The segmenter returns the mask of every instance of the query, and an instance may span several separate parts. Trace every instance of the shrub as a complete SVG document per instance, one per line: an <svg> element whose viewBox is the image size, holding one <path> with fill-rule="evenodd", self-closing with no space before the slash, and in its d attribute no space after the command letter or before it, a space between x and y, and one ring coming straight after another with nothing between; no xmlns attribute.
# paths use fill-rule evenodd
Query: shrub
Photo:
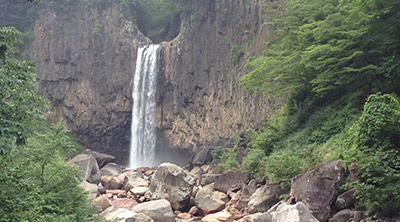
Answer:
<svg viewBox="0 0 400 222"><path fill-rule="evenodd" d="M398 100L395 96L386 94L375 94L368 97L361 117L354 124L348 132L349 137L346 143L344 154L345 160L347 164L354 162L358 163L357 175L360 181L355 183L357 204L360 209L365 210L371 214L378 213L384 216L394 216L399 213L400 205L400 192L398 189L400 186L400 104Z"/></svg>

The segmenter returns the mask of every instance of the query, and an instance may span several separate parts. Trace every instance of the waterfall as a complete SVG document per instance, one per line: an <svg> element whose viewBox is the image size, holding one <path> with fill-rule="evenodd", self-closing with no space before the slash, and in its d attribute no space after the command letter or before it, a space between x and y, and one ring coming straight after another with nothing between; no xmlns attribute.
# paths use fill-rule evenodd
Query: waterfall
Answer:
<svg viewBox="0 0 400 222"><path fill-rule="evenodd" d="M155 165L156 131L156 121L155 117L156 99L156 81L159 70L159 58L161 46L159 45L147 45L138 49L135 74L134 78L133 94L132 124L131 129L130 159L129 168L135 168L143 166L151 166Z"/></svg>

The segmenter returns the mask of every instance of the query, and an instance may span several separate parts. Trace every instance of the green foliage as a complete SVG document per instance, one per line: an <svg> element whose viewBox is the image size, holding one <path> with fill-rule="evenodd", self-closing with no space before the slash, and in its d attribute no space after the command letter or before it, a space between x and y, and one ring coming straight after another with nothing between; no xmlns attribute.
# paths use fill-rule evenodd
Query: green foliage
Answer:
<svg viewBox="0 0 400 222"><path fill-rule="evenodd" d="M231 57L234 65L238 65L242 56L244 55L244 52L240 45L239 45L236 44L232 46L231 53Z"/></svg>
<svg viewBox="0 0 400 222"><path fill-rule="evenodd" d="M20 33L14 28L5 27L0 29L0 173L0 221L4 222L21 221L94 221L92 208L83 189L77 185L80 183L79 170L63 162L74 151L76 147L66 131L62 129L62 123L50 124L45 121L45 114L49 112L47 104L43 98L36 94L36 85L34 73L34 63L18 60L15 56L16 50L12 45L20 41L17 37Z"/></svg>
<svg viewBox="0 0 400 222"><path fill-rule="evenodd" d="M310 98L323 98L327 99L338 98L346 92L353 90L363 90L365 95L374 90L382 90L386 92L396 90L394 86L399 83L399 51L400 41L398 37L400 16L399 9L400 2L393 0L386 1L372 0L365 3L357 0L341 1L332 0L326 1L313 0L305 2L301 0L289 0L283 14L280 10L276 19L270 22L276 27L276 39L265 52L264 56L258 58L247 64L254 69L241 79L246 89L254 89L274 95L280 95L289 94L295 97L301 94L300 101ZM388 82L391 87L384 87Z"/></svg>
<svg viewBox="0 0 400 222"><path fill-rule="evenodd" d="M239 162L237 160L237 152L238 152L240 148L236 147L232 148L229 148L225 149L225 151L222 155L221 159L223 162L219 164L218 163L218 168L223 171L225 171L231 169L237 170L239 166Z"/></svg>
<svg viewBox="0 0 400 222"><path fill-rule="evenodd" d="M120 6L122 14L125 18L132 19L133 23L138 25L139 29L154 42L158 43L167 40L174 38L180 28L180 17L183 12L189 10L189 1L183 0L120 0Z"/></svg>
<svg viewBox="0 0 400 222"><path fill-rule="evenodd" d="M44 99L36 94L37 89L34 72L35 68L35 64L31 62L21 61L15 58L16 49L11 46L21 41L18 38L19 33L15 28L9 27L0 28L0 154L7 154L15 141L18 145L23 145L29 133L29 128L38 123L42 118L42 114L45 103Z"/></svg>
<svg viewBox="0 0 400 222"><path fill-rule="evenodd" d="M40 128L36 129L34 135L28 139L25 147L21 149L13 149L9 154L1 156L0 170L5 173L1 174L0 187L2 187L0 194L0 221L93 221L92 215L93 209L89 202L83 189L77 185L80 183L79 176L80 173L78 169L65 163L64 160L70 153L74 151L74 144L60 122L57 124L52 124L42 123Z"/></svg>
<svg viewBox="0 0 400 222"><path fill-rule="evenodd" d="M372 214L379 213L385 216L396 216L400 207L400 192L397 190L400 185L400 102L395 96L387 94L383 95L379 94L374 94L369 97L364 107L364 111L358 121L356 121L349 131L349 136L346 144L345 159L347 163L356 162L358 165L357 175L360 181L355 184L356 190L356 195L358 207Z"/></svg>

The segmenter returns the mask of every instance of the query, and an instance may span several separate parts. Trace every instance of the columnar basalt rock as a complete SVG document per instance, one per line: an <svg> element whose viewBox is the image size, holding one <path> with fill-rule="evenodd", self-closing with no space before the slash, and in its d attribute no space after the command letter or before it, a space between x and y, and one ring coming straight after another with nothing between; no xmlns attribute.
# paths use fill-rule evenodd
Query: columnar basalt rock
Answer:
<svg viewBox="0 0 400 222"><path fill-rule="evenodd" d="M78 0L68 6L72 9L60 12L50 7L44 8L34 26L33 33L35 37L27 51L27 59L37 62L37 77L39 85L39 93L50 100L56 117L62 119L65 126L81 139L91 149L116 156L119 163L124 162L129 153L130 123L132 104L132 82L134 73L137 50L137 45L150 43L150 40L138 31L132 23L119 17L118 12L119 6L114 2L105 7L95 6L89 6L84 0Z"/></svg>
<svg viewBox="0 0 400 222"><path fill-rule="evenodd" d="M158 82L157 111L158 144L160 149L168 147L181 148L196 152L205 145L229 145L233 140L234 136L248 128L255 128L271 116L280 103L261 95L245 92L239 82L239 77L247 72L243 67L244 62L253 56L260 55L265 47L265 43L272 35L272 28L265 24L265 15L263 11L266 0L229 0L225 1L207 0L190 0L190 5L195 13L182 17L181 33L172 41L163 43L162 62L162 73ZM89 6L84 0L77 0L72 9L60 13L51 8L45 8L40 14L33 31L35 37L27 51L27 58L38 63L37 77L39 82L39 93L51 101L55 115L91 149L114 155L118 163L127 163L129 145L132 102L132 83L138 45L150 43L150 40L138 31L132 23L119 16L119 6L115 1L104 6L93 5ZM238 61L233 60L234 55L233 48L240 48Z"/></svg>
<svg viewBox="0 0 400 222"><path fill-rule="evenodd" d="M194 0L190 2L197 16L183 17L181 32L178 37L170 42L163 42L163 60L164 68L160 86L160 94L158 112L158 127L161 135L170 146L191 150L197 152L204 145L227 145L233 141L234 136L248 128L254 128L272 115L280 103L266 98L268 97L245 92L239 82L239 77L247 72L242 67L244 61L252 56L260 55L265 47L264 43L271 36L272 28L264 24L265 20L264 13L265 0L244 1L230 0L225 1L207 0ZM234 54L231 49L235 47L241 49L242 56L238 64L233 61Z"/></svg>

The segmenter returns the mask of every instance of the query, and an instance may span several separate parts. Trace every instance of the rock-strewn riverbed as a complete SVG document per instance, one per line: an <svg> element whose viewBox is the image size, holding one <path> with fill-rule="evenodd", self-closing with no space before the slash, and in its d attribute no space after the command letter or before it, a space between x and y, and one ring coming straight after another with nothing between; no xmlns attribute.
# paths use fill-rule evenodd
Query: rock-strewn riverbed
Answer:
<svg viewBox="0 0 400 222"><path fill-rule="evenodd" d="M338 189L344 182L346 178L344 165L340 160L325 162L306 172L293 178L291 192L296 195L297 203L290 206L286 201L281 199L283 195L280 185L266 181L257 183L255 180L251 180L248 174L234 171L220 172L213 164L209 164L212 160L200 152L193 160L189 166L181 167L171 163L164 163L157 167L143 167L135 169L126 169L112 162L114 157L88 150L68 161L82 169L82 177L86 180L81 184L88 192L89 197L97 207L99 215L109 221L134 222L183 222L190 221L213 222L304 222L323 221L335 222L342 221L362 221L362 213L354 210L354 191L350 190L339 195Z"/></svg>

